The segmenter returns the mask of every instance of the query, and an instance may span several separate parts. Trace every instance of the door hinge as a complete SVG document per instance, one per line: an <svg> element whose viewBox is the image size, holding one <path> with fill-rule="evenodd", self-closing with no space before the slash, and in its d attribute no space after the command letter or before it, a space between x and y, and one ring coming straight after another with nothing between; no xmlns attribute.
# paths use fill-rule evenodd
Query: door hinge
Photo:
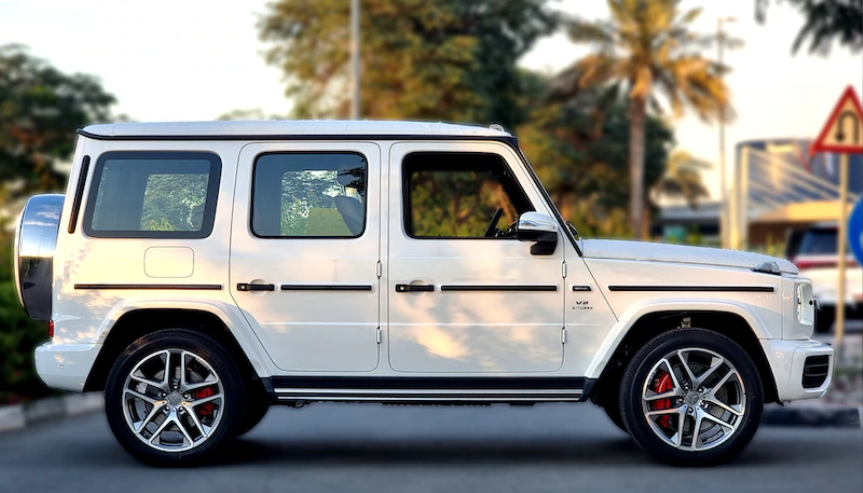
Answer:
<svg viewBox="0 0 863 493"><path fill-rule="evenodd" d="M382 265L381 261L378 261L376 265L376 274L377 278L381 278L382 276Z"/></svg>
<svg viewBox="0 0 863 493"><path fill-rule="evenodd" d="M377 328L376 333L376 342L377 344L381 344L382 340L382 332L380 328Z"/></svg>
<svg viewBox="0 0 863 493"><path fill-rule="evenodd" d="M562 264L562 277L565 278L567 277L567 265L565 261Z"/></svg>
<svg viewBox="0 0 863 493"><path fill-rule="evenodd" d="M562 344L565 344L566 342L566 331L564 327L561 332L561 340Z"/></svg>

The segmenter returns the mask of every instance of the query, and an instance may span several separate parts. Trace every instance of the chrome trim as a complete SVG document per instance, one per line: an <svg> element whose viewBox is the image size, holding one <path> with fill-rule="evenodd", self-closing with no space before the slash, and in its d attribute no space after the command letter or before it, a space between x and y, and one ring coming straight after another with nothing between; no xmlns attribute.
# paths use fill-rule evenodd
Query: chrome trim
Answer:
<svg viewBox="0 0 863 493"><path fill-rule="evenodd" d="M473 397L469 396L447 397L432 397L400 396L396 397L386 396L336 396L302 395L278 396L278 400L283 401L328 401L351 402L357 401L370 402L484 402L496 403L517 402L581 402L581 396L573 394L571 397L547 397L543 396L517 397L502 396L498 397Z"/></svg>
<svg viewBox="0 0 863 493"><path fill-rule="evenodd" d="M441 394L464 395L468 396L475 395L486 395L491 394L496 395L521 394L526 395L559 394L563 395L570 394L576 394L580 395L583 391L575 389L507 389L491 390L469 389L357 389L299 388L275 388L276 394L285 393L358 394L376 395L374 394L389 395L426 395Z"/></svg>
<svg viewBox="0 0 863 493"><path fill-rule="evenodd" d="M16 229L14 251L14 265L16 288L20 302L29 316L37 320L49 320L52 314L53 284L53 259L65 195L55 194L45 194L31 197L21 213Z"/></svg>
<svg viewBox="0 0 863 493"><path fill-rule="evenodd" d="M558 230L557 226L553 219L545 214L534 212L524 212L519 218L517 222L517 227L518 231L523 232L548 233L556 233Z"/></svg>

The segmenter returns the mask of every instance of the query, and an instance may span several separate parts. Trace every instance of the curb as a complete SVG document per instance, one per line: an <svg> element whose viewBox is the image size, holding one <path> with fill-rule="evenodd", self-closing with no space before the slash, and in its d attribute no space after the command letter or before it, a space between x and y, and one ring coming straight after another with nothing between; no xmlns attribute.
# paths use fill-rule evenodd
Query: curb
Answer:
<svg viewBox="0 0 863 493"><path fill-rule="evenodd" d="M861 415L863 411L860 407L801 406L793 407L783 407L778 406L763 409L762 426L826 427L851 428L862 428Z"/></svg>
<svg viewBox="0 0 863 493"><path fill-rule="evenodd" d="M24 404L19 404L4 406L0 406L0 433L20 429L35 424L58 418L83 414L98 411L104 408L103 394L99 392L68 394L63 396L46 398Z"/></svg>

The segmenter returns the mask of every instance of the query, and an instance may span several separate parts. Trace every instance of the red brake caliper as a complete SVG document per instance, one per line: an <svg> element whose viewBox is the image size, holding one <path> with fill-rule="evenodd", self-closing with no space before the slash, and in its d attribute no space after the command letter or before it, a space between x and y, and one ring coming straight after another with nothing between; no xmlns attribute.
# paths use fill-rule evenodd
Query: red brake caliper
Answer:
<svg viewBox="0 0 863 493"><path fill-rule="evenodd" d="M657 394L666 392L673 389L673 381L668 373L663 373L662 376L657 379L654 390ZM654 402L654 410L669 409L672 405L672 398L667 398L665 399L661 399ZM671 416L667 415L665 416L661 416L656 420L663 428L669 428Z"/></svg>
<svg viewBox="0 0 863 493"><path fill-rule="evenodd" d="M201 416L212 416L215 406L213 402L207 402L197 407L196 412ZM215 394L214 390L210 387L206 387L196 391L196 399L200 399L213 396Z"/></svg>

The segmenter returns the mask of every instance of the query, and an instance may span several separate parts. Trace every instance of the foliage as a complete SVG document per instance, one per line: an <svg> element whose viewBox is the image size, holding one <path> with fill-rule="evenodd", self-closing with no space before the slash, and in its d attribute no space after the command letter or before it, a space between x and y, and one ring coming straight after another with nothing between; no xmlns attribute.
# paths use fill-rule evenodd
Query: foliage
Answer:
<svg viewBox="0 0 863 493"><path fill-rule="evenodd" d="M832 45L836 42L850 49L854 54L863 50L863 0L783 0L793 5L805 16L804 24L800 29L791 50L795 53L808 41L810 53L828 54ZM762 23L766 18L766 11L770 0L756 0L756 18Z"/></svg>
<svg viewBox="0 0 863 493"><path fill-rule="evenodd" d="M664 174L653 189L660 195L671 197L683 197L691 208L696 209L699 199L709 197L709 193L702 179L702 171L712 168L711 164L695 157L685 151L679 151L672 154Z"/></svg>
<svg viewBox="0 0 863 493"><path fill-rule="evenodd" d="M502 211L501 216L494 226L504 230L517 219L523 208L513 201L505 189L503 181L512 184L511 178L504 176L496 176L493 169L477 166L471 169L465 165L464 169L418 169L410 174L410 199L411 233L416 236L447 237L483 237L498 209Z"/></svg>
<svg viewBox="0 0 863 493"><path fill-rule="evenodd" d="M648 107L656 112L663 112L663 106L656 94L661 94L674 115L679 118L688 107L706 121L728 114L729 92L721 77L726 68L701 56L698 52L716 41L715 37L694 33L689 26L700 15L701 9L680 10L681 0L608 0L612 20L590 22L576 17L565 20L570 39L576 43L593 45L597 51L578 60L556 78L554 93L560 99L571 98L588 87L602 87L602 101L615 101L620 94L626 96L630 118L630 218L633 232L641 237L645 235L647 223L644 218L645 145ZM724 39L726 46L735 47L734 40Z"/></svg>
<svg viewBox="0 0 863 493"><path fill-rule="evenodd" d="M66 179L54 169L55 161L70 158L74 147L75 129L96 120L107 120L109 107L116 101L113 96L105 92L98 80L87 74L64 74L41 59L33 57L20 45L0 45L0 201L26 196L38 191L47 191L60 189Z"/></svg>
<svg viewBox="0 0 863 493"><path fill-rule="evenodd" d="M592 236L626 236L632 233L627 221L626 208L629 196L627 149L620 144L629 138L630 123L624 102L612 102L603 113L596 111L602 91L595 89L582 91L569 99L559 102L535 102L531 121L518 129L522 148L565 218L576 224L581 234ZM673 140L673 131L661 118L649 116L646 123L645 180L651 188L663 174Z"/></svg>
<svg viewBox="0 0 863 493"><path fill-rule="evenodd" d="M520 88L516 61L538 38L551 32L556 22L555 15L546 8L546 0L363 0L361 15L361 53L362 67L361 104L363 117L379 119L410 119L489 123L496 122L512 127L524 118L515 102ZM344 117L348 114L349 2L342 0L280 0L270 4L259 25L260 37L271 44L267 54L268 63L279 66L284 73L287 84L286 95L294 100L294 117Z"/></svg>

